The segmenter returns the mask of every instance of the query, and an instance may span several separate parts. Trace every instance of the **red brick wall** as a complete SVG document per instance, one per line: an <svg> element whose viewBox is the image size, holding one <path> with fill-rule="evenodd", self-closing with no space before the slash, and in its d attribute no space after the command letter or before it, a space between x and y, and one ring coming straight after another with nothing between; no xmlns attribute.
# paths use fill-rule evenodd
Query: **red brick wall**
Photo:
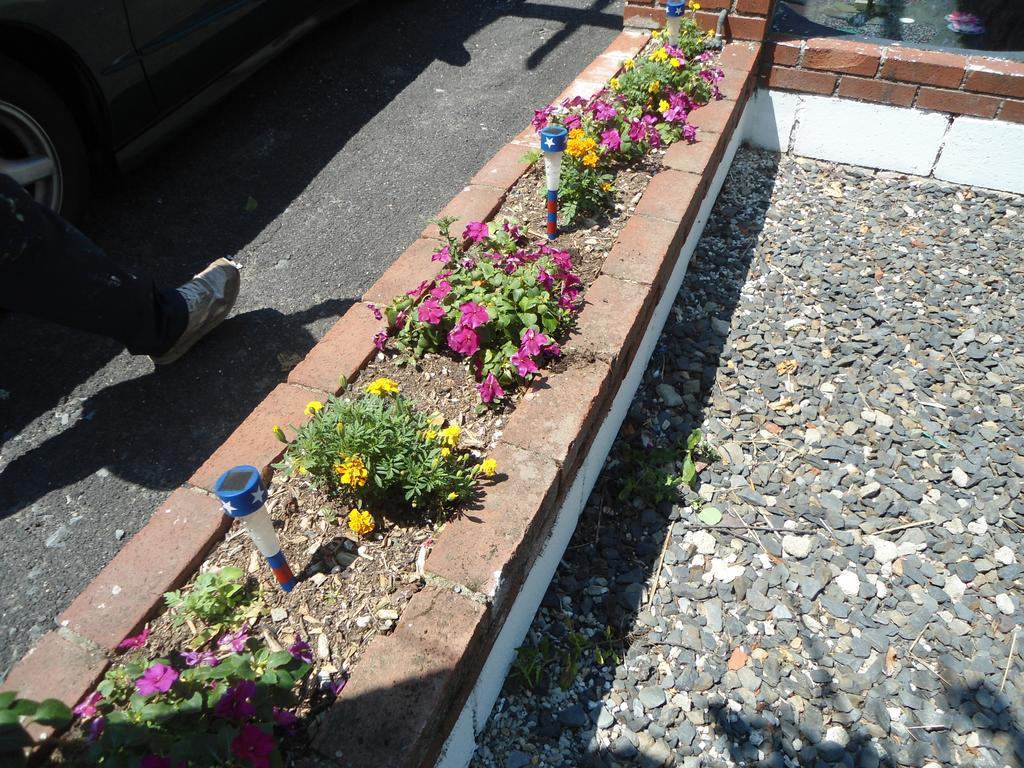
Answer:
<svg viewBox="0 0 1024 768"><path fill-rule="evenodd" d="M919 50L897 46L883 46L848 39L828 38L797 39L774 35L766 45L761 68L761 84L774 89L829 95L896 106L1020 122L1024 122L1024 63L949 52Z"/></svg>
<svg viewBox="0 0 1024 768"><path fill-rule="evenodd" d="M776 0L698 0L700 8L695 15L703 30L716 30L719 12L723 9L729 10L725 30L725 39L763 41L770 26L770 20ZM651 28L665 25L665 0L626 0L624 11L624 26Z"/></svg>

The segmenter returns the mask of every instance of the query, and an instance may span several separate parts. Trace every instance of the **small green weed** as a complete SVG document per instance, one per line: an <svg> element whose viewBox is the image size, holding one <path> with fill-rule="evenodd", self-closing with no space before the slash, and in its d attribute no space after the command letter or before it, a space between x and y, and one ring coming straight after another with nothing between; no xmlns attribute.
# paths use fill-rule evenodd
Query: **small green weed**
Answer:
<svg viewBox="0 0 1024 768"><path fill-rule="evenodd" d="M200 574L190 589L169 592L164 595L165 602L171 611L173 626L180 626L191 620L201 622L204 626L193 640L196 648L224 631L235 628L246 621L255 621L262 609L262 601L247 587L245 575L240 568L229 566L215 571L208 571Z"/></svg>
<svg viewBox="0 0 1024 768"><path fill-rule="evenodd" d="M696 488L698 462L711 464L721 460L718 452L705 441L699 429L694 429L684 441L680 440L676 444L645 449L626 444L621 447L615 460L621 465L617 474L621 478L617 495L618 500L638 499L653 506L665 501L677 500L680 487Z"/></svg>

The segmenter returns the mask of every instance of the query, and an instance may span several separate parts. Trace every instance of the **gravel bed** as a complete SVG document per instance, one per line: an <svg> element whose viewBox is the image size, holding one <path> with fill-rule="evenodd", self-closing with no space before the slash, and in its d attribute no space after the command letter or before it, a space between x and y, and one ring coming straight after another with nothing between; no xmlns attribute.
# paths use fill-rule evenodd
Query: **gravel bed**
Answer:
<svg viewBox="0 0 1024 768"><path fill-rule="evenodd" d="M975 766L982 768L1024 765L1024 675L1022 619L1024 500L1024 359L1021 330L1024 313L1024 197L743 149L737 157L626 423L528 635L536 686L521 683L527 655L506 682L472 762L474 768L543 766ZM625 444L664 445L699 425L723 459L703 473L698 491L658 505L614 497L615 476L630 470L619 458ZM723 511L722 523L706 528L693 514L702 501Z"/></svg>

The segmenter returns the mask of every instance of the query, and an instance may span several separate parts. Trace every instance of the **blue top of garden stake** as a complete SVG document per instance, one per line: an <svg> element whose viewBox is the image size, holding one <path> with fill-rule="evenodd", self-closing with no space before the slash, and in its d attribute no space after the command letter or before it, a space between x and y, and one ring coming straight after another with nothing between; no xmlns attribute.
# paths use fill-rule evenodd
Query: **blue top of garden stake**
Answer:
<svg viewBox="0 0 1024 768"><path fill-rule="evenodd" d="M540 131L541 141L541 149L545 152L562 152L565 150L568 131L562 126L556 125L547 125Z"/></svg>
<svg viewBox="0 0 1024 768"><path fill-rule="evenodd" d="M232 517L244 517L256 511L265 504L266 490L261 480L259 470L253 466L241 465L224 472L216 482L214 490L221 502L224 513Z"/></svg>
<svg viewBox="0 0 1024 768"><path fill-rule="evenodd" d="M666 7L668 17L675 17L682 16L684 11L684 2L681 0L669 0Z"/></svg>

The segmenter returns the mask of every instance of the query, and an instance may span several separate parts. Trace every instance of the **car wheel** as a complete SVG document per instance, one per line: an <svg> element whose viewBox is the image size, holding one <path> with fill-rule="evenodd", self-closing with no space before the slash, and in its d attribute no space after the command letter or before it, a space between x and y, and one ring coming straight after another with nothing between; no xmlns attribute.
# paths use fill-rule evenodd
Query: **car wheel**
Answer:
<svg viewBox="0 0 1024 768"><path fill-rule="evenodd" d="M0 57L0 172L9 175L25 188L36 201L60 213L66 218L74 220L82 210L88 192L89 176L88 161L82 137L74 117L62 99L39 77L16 62Z"/></svg>

